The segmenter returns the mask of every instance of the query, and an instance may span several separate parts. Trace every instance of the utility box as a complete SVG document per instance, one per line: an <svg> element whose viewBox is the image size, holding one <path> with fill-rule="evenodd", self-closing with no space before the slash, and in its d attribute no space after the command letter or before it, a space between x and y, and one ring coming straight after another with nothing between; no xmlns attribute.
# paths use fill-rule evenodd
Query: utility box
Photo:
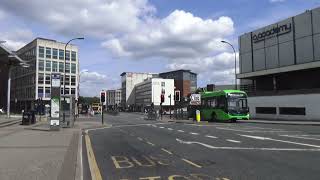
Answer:
<svg viewBox="0 0 320 180"><path fill-rule="evenodd" d="M61 95L61 109L60 113L61 121L61 126L66 128L70 128L74 126L74 122L76 117L75 110L76 110L75 95Z"/></svg>

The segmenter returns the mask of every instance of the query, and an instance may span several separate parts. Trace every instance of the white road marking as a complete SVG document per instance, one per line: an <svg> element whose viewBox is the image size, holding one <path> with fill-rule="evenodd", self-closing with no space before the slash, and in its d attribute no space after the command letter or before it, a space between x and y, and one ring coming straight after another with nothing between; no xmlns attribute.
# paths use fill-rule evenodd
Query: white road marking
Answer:
<svg viewBox="0 0 320 180"><path fill-rule="evenodd" d="M199 135L199 133L190 132L190 134L195 135Z"/></svg>
<svg viewBox="0 0 320 180"><path fill-rule="evenodd" d="M156 125L152 125L152 127L158 127Z"/></svg>
<svg viewBox="0 0 320 180"><path fill-rule="evenodd" d="M156 145L150 142L148 140L147 143L148 144L152 146L154 146Z"/></svg>
<svg viewBox="0 0 320 180"><path fill-rule="evenodd" d="M234 140L230 139L225 140L230 142L237 143L241 143L241 141Z"/></svg>
<svg viewBox="0 0 320 180"><path fill-rule="evenodd" d="M244 137L245 137L257 139L263 140L267 140L281 142L286 143L299 145L311 147L320 148L320 146L319 145L315 145L311 144L301 143L290 141L276 139L265 137L255 136L245 135L237 134Z"/></svg>
<svg viewBox="0 0 320 180"><path fill-rule="evenodd" d="M161 148L161 150L171 155L173 154L173 153L163 148Z"/></svg>
<svg viewBox="0 0 320 180"><path fill-rule="evenodd" d="M306 136L304 135L281 135L279 136L288 137L302 139L312 140L316 140L320 141L320 139L315 138Z"/></svg>
<svg viewBox="0 0 320 180"><path fill-rule="evenodd" d="M176 140L180 143L183 144L191 145L192 144L197 144L206 147L206 148L220 150L218 149L225 150L254 150L271 151L303 151L320 152L320 149L318 148L311 149L293 148L263 148L245 147L217 147L203 143L199 142L189 141L184 141L177 138Z"/></svg>
<svg viewBox="0 0 320 180"><path fill-rule="evenodd" d="M198 168L203 168L201 166L189 160L182 158L183 161L189 164Z"/></svg>
<svg viewBox="0 0 320 180"><path fill-rule="evenodd" d="M217 137L216 136L206 135L205 137L216 139Z"/></svg>
<svg viewBox="0 0 320 180"><path fill-rule="evenodd" d="M137 137L138 140L143 141L143 139L139 137Z"/></svg>
<svg viewBox="0 0 320 180"><path fill-rule="evenodd" d="M278 130L249 130L235 129L229 128L215 127L218 129L233 131L242 132L247 132L252 133L256 132L267 133L272 133L276 132L280 133L287 132L301 132L299 131L294 131Z"/></svg>
<svg viewBox="0 0 320 180"><path fill-rule="evenodd" d="M166 128L171 131L174 129L170 128Z"/></svg>
<svg viewBox="0 0 320 180"><path fill-rule="evenodd" d="M158 127L162 129L165 127L160 126L162 127Z"/></svg>
<svg viewBox="0 0 320 180"><path fill-rule="evenodd" d="M180 130L177 131L180 132L184 132L186 131Z"/></svg>

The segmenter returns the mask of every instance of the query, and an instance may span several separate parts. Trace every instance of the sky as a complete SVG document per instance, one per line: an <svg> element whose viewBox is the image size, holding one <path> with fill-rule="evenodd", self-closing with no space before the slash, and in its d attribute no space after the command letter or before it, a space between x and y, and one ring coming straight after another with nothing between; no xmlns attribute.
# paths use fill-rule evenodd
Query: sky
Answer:
<svg viewBox="0 0 320 180"><path fill-rule="evenodd" d="M198 86L202 87L210 83L221 85L234 83L234 54L231 47L220 42L225 40L233 44L238 53L238 36L242 34L304 12L305 10L320 7L320 0L188 0L59 0L0 0L0 40L6 41L5 45L13 50L17 50L37 37L42 37L63 42L75 37L84 37L85 40L72 42L79 47L80 73L80 96L97 96L101 89L113 89L121 87L120 73L125 72L149 72L156 73L179 69L189 69L198 74Z"/></svg>

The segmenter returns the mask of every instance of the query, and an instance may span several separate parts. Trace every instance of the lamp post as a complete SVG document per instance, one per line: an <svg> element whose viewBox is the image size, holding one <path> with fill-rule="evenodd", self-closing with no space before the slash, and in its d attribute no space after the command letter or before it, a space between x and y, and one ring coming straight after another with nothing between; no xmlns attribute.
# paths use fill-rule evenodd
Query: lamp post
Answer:
<svg viewBox="0 0 320 180"><path fill-rule="evenodd" d="M66 81L65 83L66 75L66 50L69 43L74 40L84 40L84 38L82 37L78 37L80 38L74 38L68 41L65 46L64 55L64 71L63 86L64 84L63 89L63 93L64 97L63 102L63 107L64 107L66 102L65 95L65 89ZM63 122L65 122L65 112L63 109ZM70 56L69 54L69 61L71 57Z"/></svg>
<svg viewBox="0 0 320 180"><path fill-rule="evenodd" d="M235 74L235 90L237 90L237 82L236 71L237 73L236 68L236 52L232 44L228 42L223 40L223 41L220 42L227 44L231 46L234 52L235 64L235 70L234 68Z"/></svg>

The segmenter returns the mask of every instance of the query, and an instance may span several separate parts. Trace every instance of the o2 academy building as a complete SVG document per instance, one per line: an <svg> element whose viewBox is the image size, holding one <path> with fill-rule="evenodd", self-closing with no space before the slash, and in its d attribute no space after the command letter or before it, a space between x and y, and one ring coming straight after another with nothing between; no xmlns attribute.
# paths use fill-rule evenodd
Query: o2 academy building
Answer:
<svg viewBox="0 0 320 180"><path fill-rule="evenodd" d="M248 103L250 110L251 118L285 119L296 120L320 120L320 7L295 16L242 35L239 38L240 73L236 77L240 79L241 89L248 93Z"/></svg>

